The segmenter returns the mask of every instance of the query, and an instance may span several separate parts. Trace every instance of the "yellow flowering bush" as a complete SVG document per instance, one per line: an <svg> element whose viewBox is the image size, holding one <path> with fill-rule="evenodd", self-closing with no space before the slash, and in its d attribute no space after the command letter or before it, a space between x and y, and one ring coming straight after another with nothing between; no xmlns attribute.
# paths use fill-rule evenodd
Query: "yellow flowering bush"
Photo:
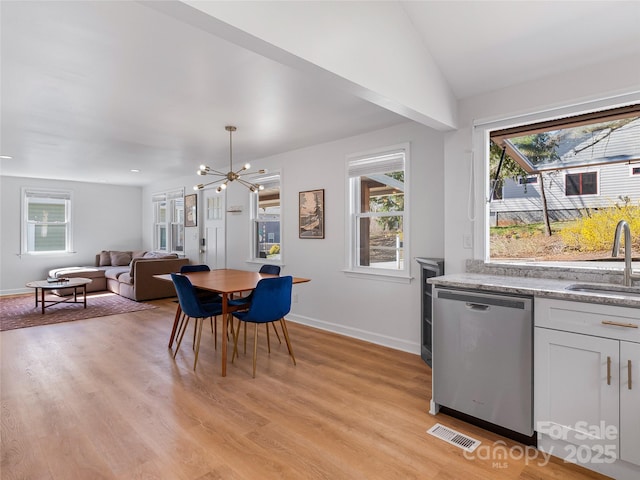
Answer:
<svg viewBox="0 0 640 480"><path fill-rule="evenodd" d="M586 211L584 216L561 229L559 233L567 248L582 252L590 252L606 250L611 248L617 223L621 220L626 220L630 227L632 235L632 245L634 249L640 249L640 202L636 205L631 205L627 198L623 206L618 205L594 211ZM621 238L621 246L623 241Z"/></svg>

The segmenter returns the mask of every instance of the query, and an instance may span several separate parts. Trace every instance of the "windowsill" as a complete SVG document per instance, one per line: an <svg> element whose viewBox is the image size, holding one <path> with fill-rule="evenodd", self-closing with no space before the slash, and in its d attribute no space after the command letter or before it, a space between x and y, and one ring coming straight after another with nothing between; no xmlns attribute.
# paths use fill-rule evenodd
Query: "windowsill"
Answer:
<svg viewBox="0 0 640 480"><path fill-rule="evenodd" d="M354 278L364 278L372 280L383 281L398 283L402 283L409 284L413 278L405 272L392 273L379 270L373 271L368 271L349 269L342 269L346 276Z"/></svg>
<svg viewBox="0 0 640 480"><path fill-rule="evenodd" d="M568 279L606 283L619 283L618 277L622 277L624 269L624 262L622 258L621 261L600 261L578 262L574 261L558 262L512 261L504 261L486 262L482 260L467 260L466 271L470 273L479 273L496 274L508 276L522 276L535 278ZM640 262L634 261L632 265L634 270L640 267Z"/></svg>
<svg viewBox="0 0 640 480"><path fill-rule="evenodd" d="M262 265L277 265L282 267L285 265L282 259L272 259L266 258L268 259L248 259L244 261L249 264Z"/></svg>
<svg viewBox="0 0 640 480"><path fill-rule="evenodd" d="M74 255L78 253L74 251L67 251L63 252L61 251L57 252L55 251L53 252L26 252L18 254L18 256L23 257L43 257L45 256L56 257Z"/></svg>

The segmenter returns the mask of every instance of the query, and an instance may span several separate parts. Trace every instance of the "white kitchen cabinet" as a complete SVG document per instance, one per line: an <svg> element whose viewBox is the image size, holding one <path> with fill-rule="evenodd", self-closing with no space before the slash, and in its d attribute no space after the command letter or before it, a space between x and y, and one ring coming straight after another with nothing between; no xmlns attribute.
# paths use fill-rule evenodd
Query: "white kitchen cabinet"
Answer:
<svg viewBox="0 0 640 480"><path fill-rule="evenodd" d="M553 454L603 472L609 467L620 468L620 478L638 478L640 462L640 309L548 299L535 298L534 365L534 415L536 428L542 439L551 439L554 449ZM615 463L612 456L618 459Z"/></svg>
<svg viewBox="0 0 640 480"><path fill-rule="evenodd" d="M625 461L640 465L640 344L622 341L620 345L620 358L621 362L620 377L620 458Z"/></svg>
<svg viewBox="0 0 640 480"><path fill-rule="evenodd" d="M613 371L619 363L619 342L615 340L536 327L534 337L535 353L534 400L537 431L576 445L600 446L599 451L617 454L619 447L617 431L619 431L619 374ZM616 435L607 435L613 430Z"/></svg>

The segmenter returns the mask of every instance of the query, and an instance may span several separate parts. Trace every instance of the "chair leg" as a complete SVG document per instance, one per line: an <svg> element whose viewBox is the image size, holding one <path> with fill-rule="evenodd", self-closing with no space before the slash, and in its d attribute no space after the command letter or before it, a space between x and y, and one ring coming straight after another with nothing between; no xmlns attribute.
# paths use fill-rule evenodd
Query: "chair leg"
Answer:
<svg viewBox="0 0 640 480"><path fill-rule="evenodd" d="M290 341L287 328L286 323L284 318L281 318L280 321L283 332L287 346L289 353L290 354L293 361L293 364L296 365L296 361L295 358Z"/></svg>
<svg viewBox="0 0 640 480"><path fill-rule="evenodd" d="M247 340L246 341L247 331L247 325L245 321L244 326L244 349L243 353L246 354Z"/></svg>
<svg viewBox="0 0 640 480"><path fill-rule="evenodd" d="M177 327L174 336L176 340L180 332L185 320L187 314L181 313L178 321ZM173 344L174 340L173 338L171 341L171 345Z"/></svg>
<svg viewBox="0 0 640 480"><path fill-rule="evenodd" d="M179 305L176 310L176 312L172 329L170 336L169 345L170 349L173 345L175 338L178 333L180 329L180 325L181 325L180 321L183 317L184 314L181 309Z"/></svg>
<svg viewBox="0 0 640 480"><path fill-rule="evenodd" d="M194 350L195 352L196 338L198 322L196 318L196 323L194 328L192 346L192 350Z"/></svg>
<svg viewBox="0 0 640 480"><path fill-rule="evenodd" d="M189 323L190 317L189 317L185 315L186 318L182 325L181 324L182 329L179 333L179 336L176 348L174 352L173 358L175 359L177 353L179 349L185 333Z"/></svg>
<svg viewBox="0 0 640 480"><path fill-rule="evenodd" d="M198 332L197 337L197 341L195 349L195 356L193 368L195 372L199 353L200 341L201 341L202 329L204 322L204 318L199 318L201 319L196 319L196 328Z"/></svg>
<svg viewBox="0 0 640 480"><path fill-rule="evenodd" d="M236 328L233 334L234 343L234 347L232 357L232 363L233 363L235 358L238 354L237 349L237 344L239 333L239 329L240 331L239 324L237 330Z"/></svg>
<svg viewBox="0 0 640 480"><path fill-rule="evenodd" d="M253 378L255 378L256 368L257 347L258 343L258 323L255 323L254 343L253 362ZM246 326L246 321L245 324Z"/></svg>
<svg viewBox="0 0 640 480"><path fill-rule="evenodd" d="M217 316L215 317L211 317L213 327L214 331L214 349L217 350Z"/></svg>
<svg viewBox="0 0 640 480"><path fill-rule="evenodd" d="M268 348L268 352L270 355L270 342L269 327L268 329L269 323L267 323L265 324L266 330L267 342Z"/></svg>
<svg viewBox="0 0 640 480"><path fill-rule="evenodd" d="M281 344L282 343L277 329L275 325L275 323L269 323L266 325L271 325L277 337L279 343Z"/></svg>

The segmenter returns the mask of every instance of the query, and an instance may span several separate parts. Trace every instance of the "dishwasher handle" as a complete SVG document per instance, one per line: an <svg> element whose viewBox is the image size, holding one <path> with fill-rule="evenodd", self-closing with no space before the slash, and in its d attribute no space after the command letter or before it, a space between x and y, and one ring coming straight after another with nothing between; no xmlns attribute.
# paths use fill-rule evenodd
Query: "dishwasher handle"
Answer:
<svg viewBox="0 0 640 480"><path fill-rule="evenodd" d="M466 308L473 311L485 311L489 309L491 307L489 306L490 305L467 302L468 303L465 303Z"/></svg>
<svg viewBox="0 0 640 480"><path fill-rule="evenodd" d="M531 298L525 297L505 296L492 294L488 294L484 292L474 291L461 291L444 290L436 289L436 298L441 299L459 302L464 302L468 309L472 305L477 305L483 307L485 311L490 306L519 309L517 310L531 311Z"/></svg>

